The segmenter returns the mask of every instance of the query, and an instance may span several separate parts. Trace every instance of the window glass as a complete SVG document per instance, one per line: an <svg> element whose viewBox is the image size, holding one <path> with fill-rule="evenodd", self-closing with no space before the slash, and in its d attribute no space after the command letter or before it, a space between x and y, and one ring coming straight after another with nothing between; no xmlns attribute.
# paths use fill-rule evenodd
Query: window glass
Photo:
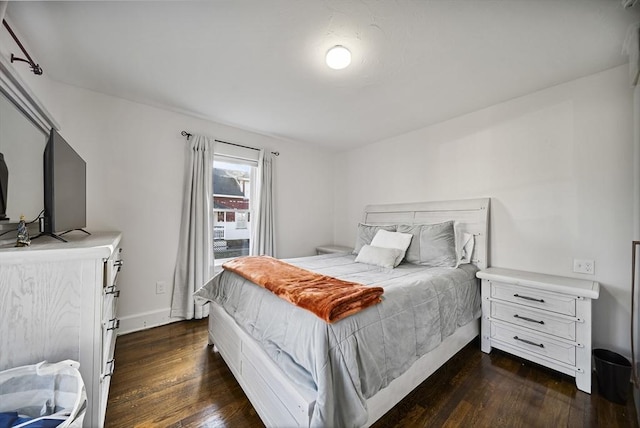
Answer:
<svg viewBox="0 0 640 428"><path fill-rule="evenodd" d="M254 180L256 167L254 162L216 156L214 160L213 183L213 213L214 243L213 241L214 256L216 260L227 259L240 256L249 255L250 250L251 232L250 211L252 207L251 193Z"/></svg>

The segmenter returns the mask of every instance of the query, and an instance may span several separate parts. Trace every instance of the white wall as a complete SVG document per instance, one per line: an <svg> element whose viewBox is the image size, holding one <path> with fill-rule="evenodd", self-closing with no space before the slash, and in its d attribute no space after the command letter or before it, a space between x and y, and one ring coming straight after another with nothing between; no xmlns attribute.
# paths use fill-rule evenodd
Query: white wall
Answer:
<svg viewBox="0 0 640 428"><path fill-rule="evenodd" d="M491 197L490 265L597 280L601 283L600 299L594 304L594 344L629 355L630 286L633 195L633 152L632 91L629 84L627 67L623 66L519 98L436 125L347 152L336 159L336 218L334 235L338 244L352 245L363 206L369 203L387 203L482 197ZM595 259L595 276L576 274L572 272L573 258Z"/></svg>
<svg viewBox="0 0 640 428"><path fill-rule="evenodd" d="M282 258L315 254L315 246L332 241L333 185L331 178L333 156L330 152L249 132L180 114L116 98L49 80L44 76L36 78L23 74L24 78L61 126L61 134L87 162L87 231L116 230L122 232L125 266L119 278L121 298L118 304L118 316L122 320L120 333L168 322L173 276L176 258L182 200L186 141L179 133L184 130L250 146L280 151L280 156L276 159L275 185L277 236L277 255ZM165 281L168 285L166 294L155 294L157 281Z"/></svg>

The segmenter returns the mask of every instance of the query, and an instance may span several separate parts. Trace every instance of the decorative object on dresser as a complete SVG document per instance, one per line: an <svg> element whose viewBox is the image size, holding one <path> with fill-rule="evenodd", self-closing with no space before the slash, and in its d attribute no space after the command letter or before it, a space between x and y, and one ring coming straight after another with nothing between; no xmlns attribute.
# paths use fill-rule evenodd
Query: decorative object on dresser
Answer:
<svg viewBox="0 0 640 428"><path fill-rule="evenodd" d="M21 247L28 246L31 244L24 215L21 214L17 229L17 238L16 247Z"/></svg>
<svg viewBox="0 0 640 428"><path fill-rule="evenodd" d="M330 245L324 245L316 247L316 251L317 255L325 254L342 253L351 253L354 248L345 246L329 244Z"/></svg>
<svg viewBox="0 0 640 428"><path fill-rule="evenodd" d="M592 300L599 298L599 283L594 281L492 267L477 273L477 277L482 279L482 321L481 350L489 354L494 347L574 377L578 389L591 394L591 350Z"/></svg>
<svg viewBox="0 0 640 428"><path fill-rule="evenodd" d="M120 244L121 233L102 232L89 236L82 234L68 237L68 243L62 243L45 236L28 247L0 247L0 370L44 361L57 361L71 359L80 362L80 371L86 387L88 408L85 418L85 426L103 427L110 381L114 370L114 354L117 329L119 325L116 315L116 303L118 299L117 278L122 264Z"/></svg>

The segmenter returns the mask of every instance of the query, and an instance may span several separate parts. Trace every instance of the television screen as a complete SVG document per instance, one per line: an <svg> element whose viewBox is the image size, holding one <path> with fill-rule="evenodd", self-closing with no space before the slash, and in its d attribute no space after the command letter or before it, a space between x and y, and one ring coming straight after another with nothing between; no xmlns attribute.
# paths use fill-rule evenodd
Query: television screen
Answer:
<svg viewBox="0 0 640 428"><path fill-rule="evenodd" d="M86 163L54 128L52 129L44 153L44 234L54 234L86 227Z"/></svg>

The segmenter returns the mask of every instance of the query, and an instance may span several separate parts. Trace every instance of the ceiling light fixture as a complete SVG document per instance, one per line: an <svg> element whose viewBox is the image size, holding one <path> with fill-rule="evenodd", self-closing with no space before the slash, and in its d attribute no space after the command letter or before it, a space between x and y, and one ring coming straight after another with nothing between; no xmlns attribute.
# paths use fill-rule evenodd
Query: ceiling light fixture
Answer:
<svg viewBox="0 0 640 428"><path fill-rule="evenodd" d="M333 69L338 70L346 68L351 62L351 53L345 46L337 45L328 50L326 57L326 62L329 67Z"/></svg>

